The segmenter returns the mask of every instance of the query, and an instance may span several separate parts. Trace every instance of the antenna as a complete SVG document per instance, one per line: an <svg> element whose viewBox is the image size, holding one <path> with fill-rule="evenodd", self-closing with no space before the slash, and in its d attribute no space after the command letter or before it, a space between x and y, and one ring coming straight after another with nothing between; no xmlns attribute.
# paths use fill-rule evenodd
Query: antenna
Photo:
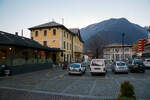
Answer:
<svg viewBox="0 0 150 100"><path fill-rule="evenodd" d="M21 35L23 38L23 28L21 31Z"/></svg>
<svg viewBox="0 0 150 100"><path fill-rule="evenodd" d="M64 26L64 18L62 18L62 23Z"/></svg>

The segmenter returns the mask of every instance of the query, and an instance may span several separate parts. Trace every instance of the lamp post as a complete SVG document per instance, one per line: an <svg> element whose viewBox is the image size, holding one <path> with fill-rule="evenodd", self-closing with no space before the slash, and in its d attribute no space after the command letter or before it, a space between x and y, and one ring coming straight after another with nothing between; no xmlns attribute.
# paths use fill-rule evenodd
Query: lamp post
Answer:
<svg viewBox="0 0 150 100"><path fill-rule="evenodd" d="M98 51L98 48L96 48L96 57L97 59L99 55Z"/></svg>
<svg viewBox="0 0 150 100"><path fill-rule="evenodd" d="M123 56L122 55L124 61L124 39L125 33L122 33L122 44Z"/></svg>

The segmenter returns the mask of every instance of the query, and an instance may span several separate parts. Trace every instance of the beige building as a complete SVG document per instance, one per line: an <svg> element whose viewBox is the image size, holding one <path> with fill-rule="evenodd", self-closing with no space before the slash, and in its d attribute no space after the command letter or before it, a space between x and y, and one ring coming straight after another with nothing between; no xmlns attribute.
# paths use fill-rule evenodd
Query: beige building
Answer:
<svg viewBox="0 0 150 100"><path fill-rule="evenodd" d="M39 25L29 28L29 29L31 32L31 38L43 45L46 46L53 48L56 48L64 51L63 53L57 52L53 52L52 57L53 61L57 63L62 62L72 62L72 60L78 61L78 60L82 61L80 60L82 59L76 59L76 52L80 52L80 55L78 55L79 58L83 58L81 56L83 49L83 42L81 38L79 29L76 31L78 32L70 30L63 25L53 21L51 22Z"/></svg>
<svg viewBox="0 0 150 100"><path fill-rule="evenodd" d="M104 54L104 58L109 61L113 61L125 59L126 60L130 60L131 59L133 54L132 50L132 46L130 45L124 45L124 57L123 54L123 48L121 44L109 44L111 45L107 45L104 49L103 52Z"/></svg>

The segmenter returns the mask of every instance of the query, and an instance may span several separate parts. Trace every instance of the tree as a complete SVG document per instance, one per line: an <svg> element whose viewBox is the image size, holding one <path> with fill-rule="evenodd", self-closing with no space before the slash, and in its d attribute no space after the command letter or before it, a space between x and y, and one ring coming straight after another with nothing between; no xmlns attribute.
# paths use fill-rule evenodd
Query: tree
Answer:
<svg viewBox="0 0 150 100"><path fill-rule="evenodd" d="M94 54L94 57L102 56L103 55L103 51L104 47L107 43L104 39L102 39L100 35L96 34L98 35L95 35L86 41L85 40L84 47L84 53L86 54L90 53L89 52Z"/></svg>

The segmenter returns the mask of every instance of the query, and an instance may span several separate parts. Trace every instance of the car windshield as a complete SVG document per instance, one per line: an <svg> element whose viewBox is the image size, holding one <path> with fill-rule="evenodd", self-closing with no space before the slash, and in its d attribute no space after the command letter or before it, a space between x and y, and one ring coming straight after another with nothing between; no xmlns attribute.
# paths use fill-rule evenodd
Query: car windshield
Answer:
<svg viewBox="0 0 150 100"><path fill-rule="evenodd" d="M93 60L92 62L92 66L103 66L104 62L105 61L99 60Z"/></svg>
<svg viewBox="0 0 150 100"><path fill-rule="evenodd" d="M143 63L143 61L141 60L135 60L135 63Z"/></svg>
<svg viewBox="0 0 150 100"><path fill-rule="evenodd" d="M118 64L117 62L117 66L123 66L127 65L123 62L119 62Z"/></svg>
<svg viewBox="0 0 150 100"><path fill-rule="evenodd" d="M71 66L69 67L75 68L79 68L81 66L78 64L71 64Z"/></svg>
<svg viewBox="0 0 150 100"><path fill-rule="evenodd" d="M145 61L150 62L149 58L148 60Z"/></svg>

